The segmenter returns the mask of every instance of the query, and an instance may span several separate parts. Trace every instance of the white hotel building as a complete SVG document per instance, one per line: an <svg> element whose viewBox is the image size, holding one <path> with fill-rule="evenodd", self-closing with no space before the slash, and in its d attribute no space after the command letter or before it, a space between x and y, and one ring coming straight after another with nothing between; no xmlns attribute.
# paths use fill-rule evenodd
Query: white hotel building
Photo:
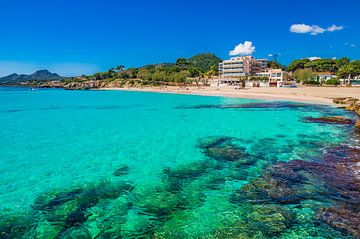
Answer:
<svg viewBox="0 0 360 239"><path fill-rule="evenodd" d="M286 73L280 69L268 69L268 59L256 59L251 56L240 56L238 57L234 57L228 60L225 60L219 64L219 78L216 83L214 81L212 85L239 85L243 84L240 78L248 76L261 77L266 77L269 79L267 81L251 80L246 80L245 85L248 86L268 86L281 87L289 83L285 82Z"/></svg>
<svg viewBox="0 0 360 239"><path fill-rule="evenodd" d="M254 57L250 56L242 56L240 57L234 57L228 60L224 60L223 62L219 64L219 73L222 78L230 78L235 77L248 76L253 74L257 72L264 72L267 70L267 66L268 62L266 59L255 59Z"/></svg>

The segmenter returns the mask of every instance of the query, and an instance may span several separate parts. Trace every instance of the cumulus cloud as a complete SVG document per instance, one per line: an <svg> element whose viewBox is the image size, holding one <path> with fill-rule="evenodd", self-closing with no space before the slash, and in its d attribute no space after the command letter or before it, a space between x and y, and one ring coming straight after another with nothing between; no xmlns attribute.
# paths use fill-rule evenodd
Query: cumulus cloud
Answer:
<svg viewBox="0 0 360 239"><path fill-rule="evenodd" d="M295 33L303 34L307 34L316 35L321 34L325 32L332 32L341 30L345 27L341 26L333 25L327 28L323 28L317 25L298 24L294 24L290 26L290 32Z"/></svg>
<svg viewBox="0 0 360 239"><path fill-rule="evenodd" d="M229 52L230 57L231 56L238 55L251 55L254 51L255 53L255 47L251 41L246 41L243 43L241 43L236 46L235 47L234 49Z"/></svg>
<svg viewBox="0 0 360 239"><path fill-rule="evenodd" d="M314 56L312 57L308 57L309 60L312 61L321 59L321 57L318 57Z"/></svg>
<svg viewBox="0 0 360 239"><path fill-rule="evenodd" d="M342 29L345 27L341 26L333 25L329 27L328 26L327 31L331 32L343 30Z"/></svg>
<svg viewBox="0 0 360 239"><path fill-rule="evenodd" d="M87 75L92 74L100 70L100 69L97 65L85 63L63 63L45 64L25 62L9 61L0 61L0 77L8 75L13 73L26 74L30 74L38 70L46 69L52 72L57 73L63 76L76 76L84 74Z"/></svg>

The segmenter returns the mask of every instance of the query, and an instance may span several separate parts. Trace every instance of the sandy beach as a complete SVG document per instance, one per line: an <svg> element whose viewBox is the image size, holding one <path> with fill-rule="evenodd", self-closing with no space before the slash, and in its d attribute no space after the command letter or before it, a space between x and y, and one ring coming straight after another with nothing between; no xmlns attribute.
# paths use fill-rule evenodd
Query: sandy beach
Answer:
<svg viewBox="0 0 360 239"><path fill-rule="evenodd" d="M119 90L132 91L153 92L164 93L187 94L210 96L218 96L240 98L272 100L282 100L299 102L331 105L333 103L332 99L339 97L349 97L360 98L360 87L309 87L287 88L271 88L267 87L236 89L232 86L226 86L222 87L188 87L184 88L176 87L155 87L133 88L104 88L100 90Z"/></svg>

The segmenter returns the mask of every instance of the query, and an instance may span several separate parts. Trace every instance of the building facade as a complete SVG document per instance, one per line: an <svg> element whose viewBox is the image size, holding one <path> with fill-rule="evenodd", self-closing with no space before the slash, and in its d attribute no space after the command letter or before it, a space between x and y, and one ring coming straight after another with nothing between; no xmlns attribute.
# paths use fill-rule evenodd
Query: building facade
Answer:
<svg viewBox="0 0 360 239"><path fill-rule="evenodd" d="M268 64L268 60L266 59L255 59L254 57L250 56L242 56L238 57L234 57L229 59L230 60L225 60L219 64L219 74L222 78L226 78L239 77L253 75L259 72L266 72L267 70Z"/></svg>
<svg viewBox="0 0 360 239"><path fill-rule="evenodd" d="M260 72L256 73L256 76L259 77L264 77L268 78L267 83L260 84L260 86L281 87L294 87L296 86L296 82L288 77L288 73L286 72L281 69L269 69L265 72Z"/></svg>
<svg viewBox="0 0 360 239"><path fill-rule="evenodd" d="M239 57L234 57L228 60L225 60L219 64L219 79L218 79L212 83L213 86L217 85L218 86L231 85L238 86L261 87L265 86L270 87L294 87L296 82L292 80L288 80L288 73L280 69L268 69L268 59L257 59L251 56L241 56Z"/></svg>
<svg viewBox="0 0 360 239"><path fill-rule="evenodd" d="M331 80L337 78L336 74L335 73L327 72L319 72L315 78L316 81L320 83L323 83L329 80Z"/></svg>
<svg viewBox="0 0 360 239"><path fill-rule="evenodd" d="M225 60L219 64L219 72L220 76L224 78L228 78L246 76L250 75L251 71L251 66L253 61L253 57L249 56L244 56L240 57L234 57L228 60Z"/></svg>

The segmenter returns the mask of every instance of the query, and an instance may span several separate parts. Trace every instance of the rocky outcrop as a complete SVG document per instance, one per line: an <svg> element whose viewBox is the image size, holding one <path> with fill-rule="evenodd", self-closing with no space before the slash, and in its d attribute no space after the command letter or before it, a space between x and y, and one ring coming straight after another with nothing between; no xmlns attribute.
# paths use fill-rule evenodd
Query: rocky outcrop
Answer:
<svg viewBox="0 0 360 239"><path fill-rule="evenodd" d="M66 82L63 86L64 89L69 90L88 90L92 89L111 88L118 88L125 87L128 85L123 85L120 80L104 81L106 80L77 80L79 81L74 81L67 83Z"/></svg>
<svg viewBox="0 0 360 239"><path fill-rule="evenodd" d="M333 101L335 104L344 105L346 110L353 111L359 116L360 116L360 103L359 99L350 97L346 97L344 98L337 98L333 99ZM360 128L360 120L357 120L355 124L355 127L358 131Z"/></svg>
<svg viewBox="0 0 360 239"><path fill-rule="evenodd" d="M359 99L351 97L341 97L337 98L334 98L333 101L335 104L339 104L348 105L355 103L359 101Z"/></svg>
<svg viewBox="0 0 360 239"><path fill-rule="evenodd" d="M360 100L356 98L348 97L340 97L342 98L337 98L333 99L333 101L336 105L337 104L345 106L346 111L347 110L356 112L359 116L360 114Z"/></svg>
<svg viewBox="0 0 360 239"><path fill-rule="evenodd" d="M94 81L86 81L72 82L64 85L64 89L71 90L82 90L93 89L97 89L102 88L106 86L106 83L102 81L98 81L92 80Z"/></svg>
<svg viewBox="0 0 360 239"><path fill-rule="evenodd" d="M357 120L355 124L355 126L359 131L360 129L360 120Z"/></svg>
<svg viewBox="0 0 360 239"><path fill-rule="evenodd" d="M357 103L354 103L346 107L347 110L353 111L357 113L359 116L360 114L360 102L355 102Z"/></svg>

